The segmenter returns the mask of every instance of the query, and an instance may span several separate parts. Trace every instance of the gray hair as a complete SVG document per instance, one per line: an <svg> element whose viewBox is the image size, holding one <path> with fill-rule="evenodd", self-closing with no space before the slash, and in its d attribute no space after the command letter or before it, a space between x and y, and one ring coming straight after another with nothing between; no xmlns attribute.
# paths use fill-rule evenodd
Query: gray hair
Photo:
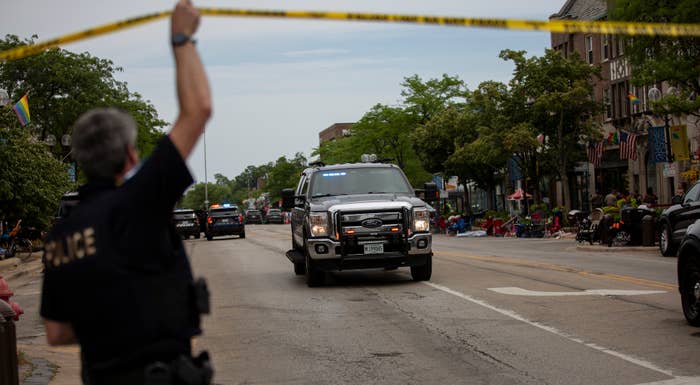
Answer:
<svg viewBox="0 0 700 385"><path fill-rule="evenodd" d="M137 127L133 118L125 112L116 108L95 108L80 116L73 127L72 140L72 156L89 179L112 179L123 170L127 157L127 146L135 146Z"/></svg>

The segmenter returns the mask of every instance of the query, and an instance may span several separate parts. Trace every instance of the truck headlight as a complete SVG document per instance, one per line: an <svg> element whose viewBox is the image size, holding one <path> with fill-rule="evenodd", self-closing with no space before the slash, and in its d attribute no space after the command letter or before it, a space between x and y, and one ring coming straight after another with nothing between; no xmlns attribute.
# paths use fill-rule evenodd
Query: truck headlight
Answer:
<svg viewBox="0 0 700 385"><path fill-rule="evenodd" d="M429 231L430 226L429 213L427 209L423 208L417 208L413 210L413 232L425 232Z"/></svg>
<svg viewBox="0 0 700 385"><path fill-rule="evenodd" d="M328 216L325 212L323 213L311 213L309 216L309 221L311 234L313 237L326 236L328 235Z"/></svg>

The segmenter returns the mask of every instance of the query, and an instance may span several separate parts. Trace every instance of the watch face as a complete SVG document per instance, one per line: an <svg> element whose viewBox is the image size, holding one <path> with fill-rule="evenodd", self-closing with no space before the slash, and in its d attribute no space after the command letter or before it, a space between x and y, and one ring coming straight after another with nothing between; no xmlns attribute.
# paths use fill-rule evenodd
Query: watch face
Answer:
<svg viewBox="0 0 700 385"><path fill-rule="evenodd" d="M172 44L175 45L181 45L187 42L190 39L184 34L180 33L176 33L172 38Z"/></svg>

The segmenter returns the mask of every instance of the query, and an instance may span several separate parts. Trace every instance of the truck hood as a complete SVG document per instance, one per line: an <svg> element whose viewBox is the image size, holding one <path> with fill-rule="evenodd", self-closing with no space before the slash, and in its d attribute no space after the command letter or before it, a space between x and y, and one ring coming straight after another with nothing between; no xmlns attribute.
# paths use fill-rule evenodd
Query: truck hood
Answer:
<svg viewBox="0 0 700 385"><path fill-rule="evenodd" d="M425 207L424 202L418 198L413 196L390 194L364 194L362 195L340 196L335 196L312 199L310 203L311 211L361 211L387 209L399 209L404 208L409 209L413 207Z"/></svg>

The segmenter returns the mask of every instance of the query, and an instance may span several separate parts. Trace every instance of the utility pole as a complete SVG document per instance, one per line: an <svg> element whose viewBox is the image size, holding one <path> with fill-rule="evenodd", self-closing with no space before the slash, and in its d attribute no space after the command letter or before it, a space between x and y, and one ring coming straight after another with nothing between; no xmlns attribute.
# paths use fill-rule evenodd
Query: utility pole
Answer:
<svg viewBox="0 0 700 385"><path fill-rule="evenodd" d="M207 162L206 141L206 132L205 130L203 134L204 154L204 167L205 177L204 175L205 183L205 199L204 203L205 207L205 210L208 210L209 206L208 193L208 187L207 166Z"/></svg>

